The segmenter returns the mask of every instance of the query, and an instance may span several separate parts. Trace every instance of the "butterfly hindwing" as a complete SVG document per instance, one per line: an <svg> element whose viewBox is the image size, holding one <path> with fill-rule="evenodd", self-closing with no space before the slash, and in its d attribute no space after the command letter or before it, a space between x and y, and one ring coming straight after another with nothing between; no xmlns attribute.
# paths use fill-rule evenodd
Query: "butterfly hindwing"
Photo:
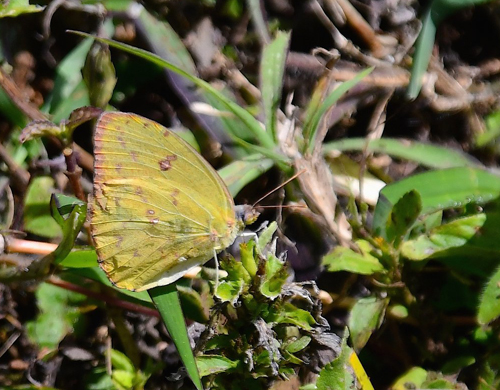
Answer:
<svg viewBox="0 0 500 390"><path fill-rule="evenodd" d="M217 252L231 244L237 232L233 201L221 179L212 167L190 146L173 132L152 121L134 114L108 112L101 116L96 127L95 146L94 198L92 208L91 227L100 264L110 279L119 287L135 290L141 290L170 283L181 277L188 269L208 261Z"/></svg>

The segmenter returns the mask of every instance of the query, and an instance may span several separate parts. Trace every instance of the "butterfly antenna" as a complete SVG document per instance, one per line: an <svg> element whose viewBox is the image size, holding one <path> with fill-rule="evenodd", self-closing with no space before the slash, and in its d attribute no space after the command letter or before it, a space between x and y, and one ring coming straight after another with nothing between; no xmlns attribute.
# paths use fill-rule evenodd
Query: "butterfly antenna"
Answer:
<svg viewBox="0 0 500 390"><path fill-rule="evenodd" d="M253 209L257 204L270 195L279 189L283 187L290 182L305 172L306 172L306 169L305 168L296 173L291 177L287 180L263 196L255 202L252 206Z"/></svg>

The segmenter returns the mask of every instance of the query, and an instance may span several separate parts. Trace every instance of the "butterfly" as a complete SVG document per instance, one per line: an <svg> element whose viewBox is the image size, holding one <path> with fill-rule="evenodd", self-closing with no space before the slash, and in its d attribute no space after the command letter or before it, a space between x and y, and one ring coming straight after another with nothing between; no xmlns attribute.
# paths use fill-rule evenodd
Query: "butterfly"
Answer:
<svg viewBox="0 0 500 390"><path fill-rule="evenodd" d="M175 282L190 269L204 263L232 244L245 225L254 222L260 214L249 205L235 206L232 197L222 179L206 160L185 141L170 130L153 121L135 114L118 112L104 112L97 122L94 140L95 161L94 166L94 184L90 224L100 266L115 286L134 291L140 291Z"/></svg>

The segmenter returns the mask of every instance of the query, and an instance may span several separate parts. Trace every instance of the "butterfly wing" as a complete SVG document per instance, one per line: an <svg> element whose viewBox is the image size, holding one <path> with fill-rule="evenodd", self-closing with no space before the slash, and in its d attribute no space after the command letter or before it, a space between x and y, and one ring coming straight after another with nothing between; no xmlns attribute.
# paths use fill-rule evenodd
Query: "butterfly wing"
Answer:
<svg viewBox="0 0 500 390"><path fill-rule="evenodd" d="M91 218L91 230L95 243L100 265L111 281L119 287L134 290L143 290L159 285L166 285L180 278L190 268L202 264L233 242L238 229L235 217L233 200L219 175L193 148L173 132L155 122L134 114L109 112L101 116L96 127L95 140L94 195Z"/></svg>

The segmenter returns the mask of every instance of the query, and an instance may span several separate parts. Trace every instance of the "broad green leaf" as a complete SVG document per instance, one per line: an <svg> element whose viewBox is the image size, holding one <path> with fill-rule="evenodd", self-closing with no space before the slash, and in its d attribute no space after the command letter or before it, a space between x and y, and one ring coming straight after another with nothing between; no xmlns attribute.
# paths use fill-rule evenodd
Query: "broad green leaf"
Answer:
<svg viewBox="0 0 500 390"><path fill-rule="evenodd" d="M54 238L61 236L61 229L57 223L52 217L50 211L50 202L51 196L54 191L55 182L51 177L45 176L41 176L33 179L29 185L25 199L24 220L25 230L29 232L43 237Z"/></svg>
<svg viewBox="0 0 500 390"><path fill-rule="evenodd" d="M159 286L152 289L148 290L152 300L157 308L177 349L188 374L198 390L202 390L203 388L194 356L191 346L183 314L178 295L176 283L164 286Z"/></svg>
<svg viewBox="0 0 500 390"><path fill-rule="evenodd" d="M483 292L482 293L480 299L478 313L478 319L481 324L486 324L494 320L500 316L500 266L496 271L491 277L488 281Z"/></svg>
<svg viewBox="0 0 500 390"><path fill-rule="evenodd" d="M421 215L426 215L440 210L461 207L471 203L484 204L500 196L500 177L484 170L469 168L452 168L443 170L427 172L408 177L398 182L388 185L380 192L380 196L375 209L373 221L373 229L375 234L387 239L386 224L393 206L408 191L415 190L420 194L422 203Z"/></svg>
<svg viewBox="0 0 500 390"><path fill-rule="evenodd" d="M196 357L196 362L199 369L200 375L202 377L219 373L229 371L238 367L238 361L233 361L223 356L217 355L204 355Z"/></svg>
<svg viewBox="0 0 500 390"><path fill-rule="evenodd" d="M84 318L77 305L84 301L87 298L83 295L54 286L47 283L41 283L37 289L36 294L37 303L40 311L35 320L26 322L26 329L31 340L41 347L46 347L50 349L56 348L62 339L68 334L74 332L76 326L83 324Z"/></svg>
<svg viewBox="0 0 500 390"><path fill-rule="evenodd" d="M357 300L351 311L348 323L348 325L353 342L353 346L356 351L358 351L362 349L368 341L372 334L382 323L385 317L385 311L390 299L381 299L377 297L368 297Z"/></svg>
<svg viewBox="0 0 500 390"><path fill-rule="evenodd" d="M346 271L366 275L370 275L374 273L385 271L383 266L376 257L370 254L370 245L367 241L358 240L356 243L360 249L361 253L357 252L350 248L338 246L334 248L331 252L324 256L322 260L322 264L329 272Z"/></svg>
<svg viewBox="0 0 500 390"><path fill-rule="evenodd" d="M402 159L412 161L429 168L441 169L466 166L475 167L482 165L463 152L449 148L406 139L396 139L386 138L371 140L364 138L347 138L337 141L325 143L323 146L323 153L327 154L340 151L358 151L368 153L381 153Z"/></svg>
<svg viewBox="0 0 500 390"><path fill-rule="evenodd" d="M94 249L87 249L83 250L76 250L71 252L59 263L62 267L73 268L87 268L98 267L97 255Z"/></svg>
<svg viewBox="0 0 500 390"><path fill-rule="evenodd" d="M277 139L277 123L278 125L277 115L281 99L281 95L286 58L290 37L290 33L278 32L274 40L269 44L264 47L260 67L260 87L262 95L262 102L264 110L266 131L272 135L273 139Z"/></svg>
<svg viewBox="0 0 500 390"><path fill-rule="evenodd" d="M402 246L402 254L406 257L412 260L424 260L433 257L438 254L451 248L457 248L466 244L471 238L475 236L487 220L487 215L483 213L479 214L457 219L449 223L437 227L433 229L428 233L421 235L415 239L405 241Z"/></svg>

